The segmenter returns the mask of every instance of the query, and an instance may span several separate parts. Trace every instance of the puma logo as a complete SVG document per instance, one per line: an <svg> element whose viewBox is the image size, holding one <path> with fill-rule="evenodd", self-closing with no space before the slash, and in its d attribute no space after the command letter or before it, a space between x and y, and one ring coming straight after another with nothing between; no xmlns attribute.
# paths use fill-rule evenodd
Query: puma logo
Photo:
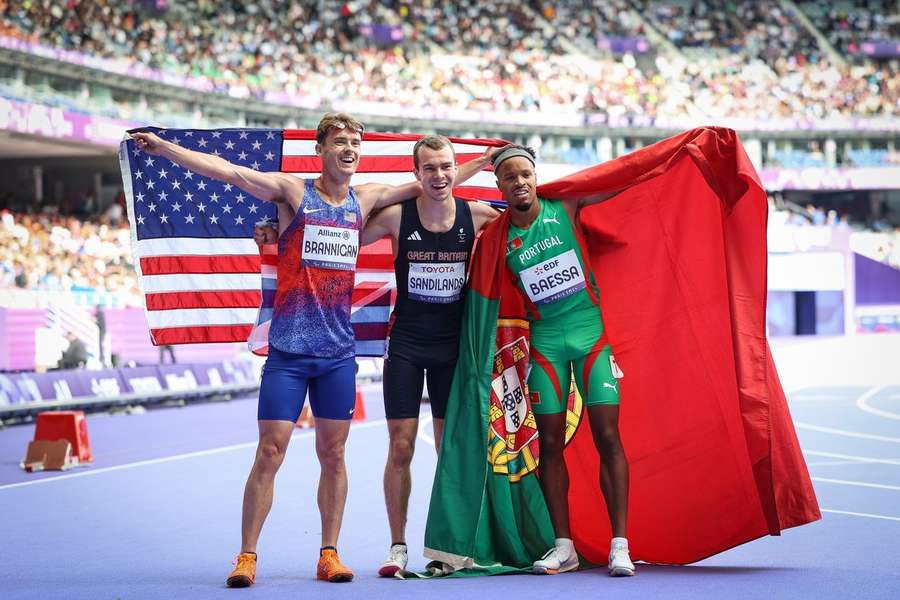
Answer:
<svg viewBox="0 0 900 600"><path fill-rule="evenodd" d="M611 384L607 382L603 382L603 387L612 389L618 393L617 384L618 383L612 384Z"/></svg>

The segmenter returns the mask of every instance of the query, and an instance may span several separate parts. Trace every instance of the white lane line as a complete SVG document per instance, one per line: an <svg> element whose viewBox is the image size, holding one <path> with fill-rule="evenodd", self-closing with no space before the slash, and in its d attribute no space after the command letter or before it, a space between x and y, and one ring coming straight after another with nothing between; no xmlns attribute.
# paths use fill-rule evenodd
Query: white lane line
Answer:
<svg viewBox="0 0 900 600"><path fill-rule="evenodd" d="M861 464L861 461L851 460L840 460L836 461L806 462L807 468L815 467L832 466L854 464L856 465Z"/></svg>
<svg viewBox="0 0 900 600"><path fill-rule="evenodd" d="M801 429L850 437L880 441L895 443L900 443L900 438L896 437L878 435L832 428L799 422L795 423L796 428Z"/></svg>
<svg viewBox="0 0 900 600"><path fill-rule="evenodd" d="M873 407L867 404L870 399L888 387L887 385L883 385L874 388L865 393L856 400L856 405L860 410L885 418L900 420L900 413L896 413Z"/></svg>
<svg viewBox="0 0 900 600"><path fill-rule="evenodd" d="M200 451L141 461L97 469L80 471L68 474L31 481L0 485L0 491L15 488L55 482L77 478L98 475L111 472L193 458L211 455L249 448L254 448L258 445L258 441L253 441ZM383 425L387 422L383 419L350 426L351 430L364 429ZM296 440L314 437L316 431L307 431L305 432L295 432L291 438L291 443Z"/></svg>
<svg viewBox="0 0 900 600"><path fill-rule="evenodd" d="M900 522L900 517L896 517L876 514L847 511L828 509L819 509L823 513L827 513L853 516L891 521Z"/></svg>
<svg viewBox="0 0 900 600"><path fill-rule="evenodd" d="M817 477L810 477L814 481L819 481L819 482L870 488L891 490L896 491L900 491L900 486L863 482Z"/></svg>
<svg viewBox="0 0 900 600"><path fill-rule="evenodd" d="M434 421L431 413L421 419L419 424L418 433L418 437L433 447L435 446L435 441L426 431L426 426Z"/></svg>
<svg viewBox="0 0 900 600"><path fill-rule="evenodd" d="M851 455L821 451L817 451L802 449L804 455L841 459L840 463L830 463L832 464L857 463L871 463L895 465L900 465L900 459L889 459Z"/></svg>

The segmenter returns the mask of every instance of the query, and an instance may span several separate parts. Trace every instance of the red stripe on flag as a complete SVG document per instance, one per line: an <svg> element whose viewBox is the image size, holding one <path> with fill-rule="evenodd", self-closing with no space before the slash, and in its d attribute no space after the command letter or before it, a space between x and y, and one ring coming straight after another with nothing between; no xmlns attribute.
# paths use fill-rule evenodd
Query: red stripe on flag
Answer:
<svg viewBox="0 0 900 600"><path fill-rule="evenodd" d="M151 329L151 334L155 345L204 343L242 342L247 339L253 326L248 324L245 325L230 325L182 327Z"/></svg>
<svg viewBox="0 0 900 600"><path fill-rule="evenodd" d="M222 290L220 291L199 291L179 292L149 293L145 295L147 310L158 310L218 308L257 308L260 304L262 295L260 290Z"/></svg>
<svg viewBox="0 0 900 600"><path fill-rule="evenodd" d="M388 323L353 323L354 337L359 341L382 340L387 337L388 329Z"/></svg>
<svg viewBox="0 0 900 600"><path fill-rule="evenodd" d="M402 156L397 155L365 156L360 157L357 173L364 173L413 172L414 164L411 154ZM323 167L319 156L297 156L285 155L282 159L281 172L301 172L305 173L320 172ZM481 153L457 154L457 162L461 164L479 157Z"/></svg>
<svg viewBox="0 0 900 600"><path fill-rule="evenodd" d="M235 273L258 273L260 269L260 259L258 255L222 255L218 256L176 256L144 257L140 259L141 270L144 275L192 274Z"/></svg>

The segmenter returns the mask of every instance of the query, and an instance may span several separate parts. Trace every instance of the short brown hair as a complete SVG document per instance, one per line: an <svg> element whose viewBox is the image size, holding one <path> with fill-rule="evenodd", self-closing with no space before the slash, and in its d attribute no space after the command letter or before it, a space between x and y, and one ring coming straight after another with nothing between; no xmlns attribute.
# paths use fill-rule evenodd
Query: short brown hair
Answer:
<svg viewBox="0 0 900 600"><path fill-rule="evenodd" d="M449 146L453 155L454 164L456 160L455 150L452 143L447 137L439 135L429 135L419 139L414 146L413 151L413 157L415 170L419 168L419 161L418 152L421 147L426 147L432 150L439 150L445 147Z"/></svg>
<svg viewBox="0 0 900 600"><path fill-rule="evenodd" d="M317 126L316 137L317 143L322 144L325 140L330 129L335 128L342 129L346 128L361 135L364 131L364 125L358 120L346 113L330 112L324 115Z"/></svg>

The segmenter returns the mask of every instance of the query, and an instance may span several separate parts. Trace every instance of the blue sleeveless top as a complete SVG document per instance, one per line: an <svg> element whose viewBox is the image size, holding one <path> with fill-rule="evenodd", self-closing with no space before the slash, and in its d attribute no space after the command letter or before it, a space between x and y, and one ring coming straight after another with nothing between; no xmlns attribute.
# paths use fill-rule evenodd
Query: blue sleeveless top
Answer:
<svg viewBox="0 0 900 600"><path fill-rule="evenodd" d="M305 180L303 201L292 221L279 238L278 251L277 286L269 335L269 344L283 352L329 358L347 358L355 355L354 334L350 319L357 256L359 252L359 233L363 222L360 206L352 186L343 205L335 207L325 202L315 188L313 180Z"/></svg>

